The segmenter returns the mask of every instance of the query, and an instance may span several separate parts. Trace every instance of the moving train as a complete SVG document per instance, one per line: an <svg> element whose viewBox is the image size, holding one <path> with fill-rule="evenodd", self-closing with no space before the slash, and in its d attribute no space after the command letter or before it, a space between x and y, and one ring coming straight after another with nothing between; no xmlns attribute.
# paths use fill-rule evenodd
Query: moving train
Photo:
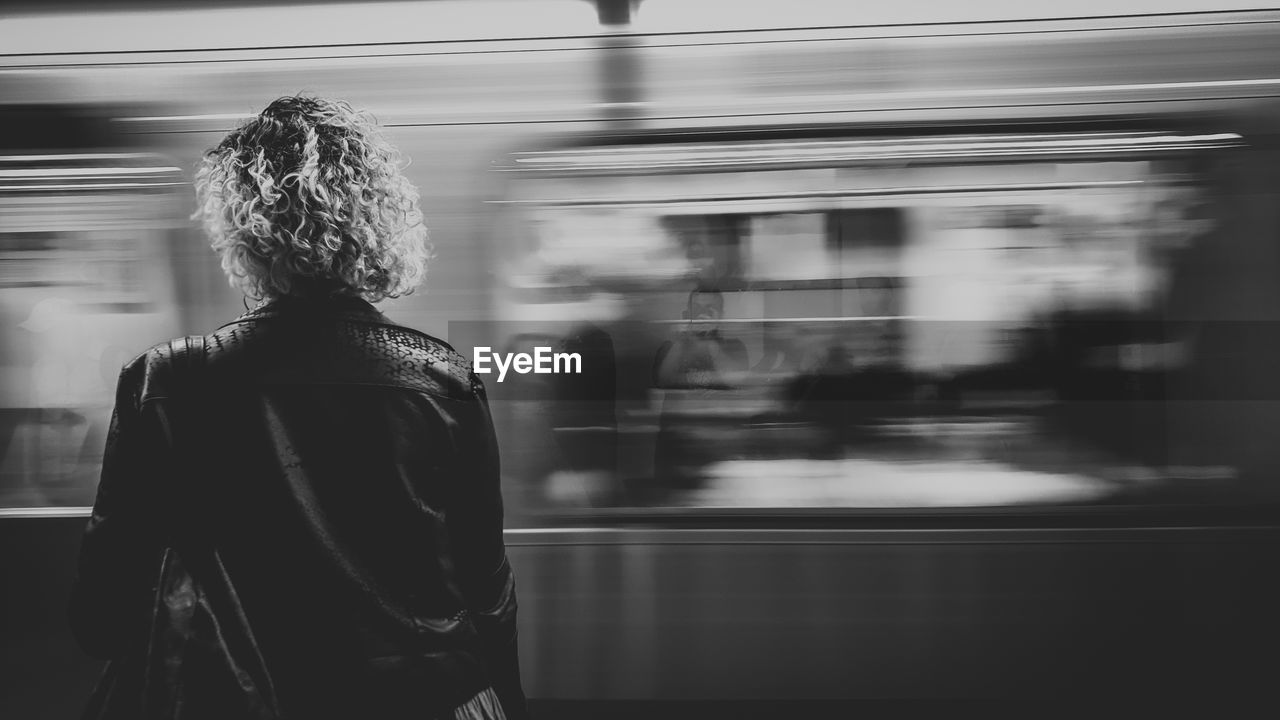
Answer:
<svg viewBox="0 0 1280 720"><path fill-rule="evenodd" d="M101 667L78 654L61 619L80 531L91 504L116 369L133 354L166 337L209 330L244 310L192 222L189 179L198 154L272 98L304 90L370 109L411 162L437 254L426 291L387 303L384 312L460 348L579 350L581 376L487 378L502 442L509 548L520 583L522 656L528 693L540 713L790 713L878 708L877 701L1119 699L1155 703L1258 701L1277 667L1277 525L1280 321L1280 12L1252 11L921 23L895 20L892 10L836 23L789 16L768 27L669 29L640 23L652 0L631 26L601 26L590 4L546 2L537 22L493 12L494 2L384 3L133 11L70 10L10 18L0 28L0 218L0 533L4 538L4 717L63 717L83 703Z"/></svg>

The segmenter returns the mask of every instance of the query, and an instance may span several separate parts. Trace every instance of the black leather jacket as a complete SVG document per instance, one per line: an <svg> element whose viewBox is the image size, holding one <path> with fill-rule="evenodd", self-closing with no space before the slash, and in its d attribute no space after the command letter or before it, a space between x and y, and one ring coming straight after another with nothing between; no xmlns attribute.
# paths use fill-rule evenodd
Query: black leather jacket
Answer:
<svg viewBox="0 0 1280 720"><path fill-rule="evenodd" d="M198 374L199 400L193 412L181 414L163 344L128 364L122 372L97 500L84 539L70 611L73 630L85 651L102 658L119 657L156 622L155 589L159 557L173 535L198 535L218 552L218 566L195 580L229 595L248 627L249 652L260 658L282 717L427 718L459 705L492 683L511 719L526 717L517 659L515 585L503 544L498 452L485 391L465 359L440 340L393 324L363 300L285 298L266 303L206 337L207 359ZM174 486L191 484L201 520L173 505Z"/></svg>

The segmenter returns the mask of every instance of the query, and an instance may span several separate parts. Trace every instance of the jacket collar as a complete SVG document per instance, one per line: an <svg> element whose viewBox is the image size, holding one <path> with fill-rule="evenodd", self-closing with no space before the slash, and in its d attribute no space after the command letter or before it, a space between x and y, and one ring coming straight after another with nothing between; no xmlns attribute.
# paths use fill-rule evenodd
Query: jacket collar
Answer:
<svg viewBox="0 0 1280 720"><path fill-rule="evenodd" d="M333 316L387 323L386 318L373 305L359 297L347 295L291 295L265 299L255 307L232 322L239 322L273 317L307 315Z"/></svg>

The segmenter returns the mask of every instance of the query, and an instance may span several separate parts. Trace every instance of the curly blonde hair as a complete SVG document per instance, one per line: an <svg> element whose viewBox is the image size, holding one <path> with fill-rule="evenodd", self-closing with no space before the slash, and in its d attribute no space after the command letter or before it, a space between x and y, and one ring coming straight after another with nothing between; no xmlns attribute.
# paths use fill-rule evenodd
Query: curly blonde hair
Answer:
<svg viewBox="0 0 1280 720"><path fill-rule="evenodd" d="M373 302L409 294L423 281L431 252L416 190L403 174L400 153L381 136L373 119L344 102L299 96L278 99L203 155L195 176L198 209L192 218L201 220L231 284L254 298L299 294L314 290L356 295Z"/></svg>

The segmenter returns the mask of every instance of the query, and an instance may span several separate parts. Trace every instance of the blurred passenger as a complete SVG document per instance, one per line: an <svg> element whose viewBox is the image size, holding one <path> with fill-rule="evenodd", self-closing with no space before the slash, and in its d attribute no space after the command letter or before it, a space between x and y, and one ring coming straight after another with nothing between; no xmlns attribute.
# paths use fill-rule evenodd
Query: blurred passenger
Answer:
<svg viewBox="0 0 1280 720"><path fill-rule="evenodd" d="M737 375L746 369L748 357L745 345L739 340L723 336L717 323L724 315L724 297L718 289L700 286L690 293L686 309L681 316L690 322L680 326L681 332L677 340L664 342L655 358L655 377L657 386L668 388L722 388L731 386Z"/></svg>
<svg viewBox="0 0 1280 720"><path fill-rule="evenodd" d="M690 322L680 326L680 337L664 343L657 352L654 363L654 386L668 391L664 396L655 448L655 475L661 483L687 489L696 480L698 469L715 456L692 436L698 431L699 416L708 417L724 391L732 389L749 364L745 345L740 340L723 336L716 322L724 315L724 297L718 289L698 286L690 293L683 318Z"/></svg>
<svg viewBox="0 0 1280 720"><path fill-rule="evenodd" d="M35 478L45 492L49 485L60 485L73 481L83 453L83 444L90 434L90 423L83 411L95 399L96 361L85 339L85 318L72 300L61 297L51 297L36 303L27 319L17 327L31 334L35 341L36 362L31 369L31 390L34 407L38 408Z"/></svg>
<svg viewBox="0 0 1280 720"><path fill-rule="evenodd" d="M501 718L527 717L517 661L515 585L503 544L498 452L484 387L463 358L438 339L393 324L369 303L409 293L423 280L429 253L416 190L401 173L399 156L367 116L340 102L292 96L279 99L206 153L196 176L199 213L233 283L263 303L207 336L158 345L127 364L121 375L97 501L84 538L69 616L77 639L89 653L112 660L89 710L90 716L118 718Z"/></svg>
<svg viewBox="0 0 1280 720"><path fill-rule="evenodd" d="M582 488L584 497L589 504L608 504L618 499L614 482L617 456L617 399L615 351L612 337L595 323L585 322L572 329L560 344L556 352L575 354L581 358L581 372L553 375L555 386L555 409L553 421L563 463L559 472L575 480Z"/></svg>
<svg viewBox="0 0 1280 720"><path fill-rule="evenodd" d="M815 371L797 378L792 388L793 398L800 416L811 422L818 431L816 451L819 457L827 459L842 458L851 423L856 421L855 413L859 402L865 402L868 398L860 396L855 366L843 343L837 342L828 347L826 358Z"/></svg>

